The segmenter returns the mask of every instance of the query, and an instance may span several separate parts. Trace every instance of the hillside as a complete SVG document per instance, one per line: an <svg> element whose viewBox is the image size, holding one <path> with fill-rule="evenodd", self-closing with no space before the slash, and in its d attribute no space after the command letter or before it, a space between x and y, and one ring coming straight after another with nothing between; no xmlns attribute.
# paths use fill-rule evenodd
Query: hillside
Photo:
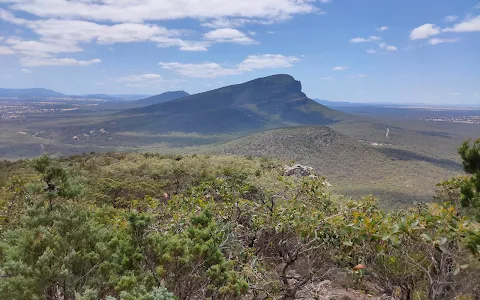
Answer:
<svg viewBox="0 0 480 300"><path fill-rule="evenodd" d="M323 106L308 98L302 91L301 83L289 75L274 75L264 78L260 78L244 83L230 86L150 106L128 110L115 115L115 126L107 126L113 131L124 130L150 132L196 132L205 134L216 133L249 132L264 129L296 125L319 124L331 124L345 117L343 114Z"/></svg>
<svg viewBox="0 0 480 300"><path fill-rule="evenodd" d="M133 104L137 107L154 105L157 104L162 103L173 100L189 96L190 94L184 91L170 91L161 94L142 99L137 100L132 103Z"/></svg>
<svg viewBox="0 0 480 300"><path fill-rule="evenodd" d="M0 97L24 98L32 98L55 97L64 97L65 95L61 93L52 90L41 88L19 89L10 89L0 88Z"/></svg>
<svg viewBox="0 0 480 300"><path fill-rule="evenodd" d="M173 300L322 299L326 300L475 299L480 291L480 225L475 217L479 211L460 206L455 199L459 194L458 187L464 188L476 181L460 181L457 187L445 190L440 204L415 205L408 209L379 209L376 199L351 200L333 193L323 179L314 173L286 176L283 169L284 162L272 159L218 155L166 155L110 152L55 158L42 156L32 160L0 161L0 292L0 299L16 300L37 299ZM311 138L321 138L326 148L342 141L349 147L351 142L321 126L312 131ZM461 157L473 157L465 164L473 166L479 156L479 139L474 146L464 145ZM447 278L444 284L437 283Z"/></svg>
<svg viewBox="0 0 480 300"><path fill-rule="evenodd" d="M147 97L132 99L125 101L125 97L123 101L117 101L113 102L111 101L103 103L97 106L96 110L112 110L119 111L137 108L140 108L165 102L188 96L190 95L184 91L169 91L158 95Z"/></svg>
<svg viewBox="0 0 480 300"><path fill-rule="evenodd" d="M441 165L435 161L416 159L401 159L382 148L375 148L364 144L337 131L325 126L312 126L310 127L296 127L271 130L244 137L212 148L208 150L214 153L273 157L286 161L292 161L313 167L315 171L324 176L333 184L333 189L348 196L359 197L371 194L381 198L384 205L388 204L398 206L415 201L430 201L435 191L435 183L459 174L460 170Z"/></svg>

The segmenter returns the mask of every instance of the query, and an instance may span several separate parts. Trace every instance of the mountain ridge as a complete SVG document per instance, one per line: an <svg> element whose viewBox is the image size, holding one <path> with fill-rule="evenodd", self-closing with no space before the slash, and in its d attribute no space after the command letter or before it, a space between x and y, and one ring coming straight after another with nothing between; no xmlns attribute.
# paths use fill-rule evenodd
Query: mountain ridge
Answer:
<svg viewBox="0 0 480 300"><path fill-rule="evenodd" d="M287 74L277 74L192 95L170 101L141 108L135 108L119 112L114 116L120 118L124 127L142 131L166 132L171 131L209 133L223 133L228 132L251 131L295 125L325 125L334 123L346 116L344 114L317 103L303 94L301 82Z"/></svg>

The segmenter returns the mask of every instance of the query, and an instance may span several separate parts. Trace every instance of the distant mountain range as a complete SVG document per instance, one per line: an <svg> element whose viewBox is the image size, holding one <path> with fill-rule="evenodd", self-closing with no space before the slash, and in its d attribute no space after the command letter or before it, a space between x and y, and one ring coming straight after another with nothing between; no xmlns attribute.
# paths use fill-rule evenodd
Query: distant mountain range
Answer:
<svg viewBox="0 0 480 300"><path fill-rule="evenodd" d="M257 79L244 83L225 87L149 106L123 111L115 115L114 130L144 131L155 132L195 132L207 134L216 133L249 132L271 128L299 125L328 125L342 119L347 115L333 110L310 99L303 93L301 83L289 75L280 74ZM144 101L155 100L155 96Z"/></svg>
<svg viewBox="0 0 480 300"><path fill-rule="evenodd" d="M36 98L55 97L65 97L65 95L61 93L51 90L42 88L20 89L8 89L0 88L0 97L27 98L33 98L38 97Z"/></svg>
<svg viewBox="0 0 480 300"><path fill-rule="evenodd" d="M104 94L96 94L74 95L69 95L57 92L53 90L41 88L17 89L10 89L0 88L0 97L5 98L20 98L26 100L30 100L50 98L65 98L76 99L80 100L83 99L95 100L112 101L132 101L146 98L151 96L146 94L114 94L110 95Z"/></svg>

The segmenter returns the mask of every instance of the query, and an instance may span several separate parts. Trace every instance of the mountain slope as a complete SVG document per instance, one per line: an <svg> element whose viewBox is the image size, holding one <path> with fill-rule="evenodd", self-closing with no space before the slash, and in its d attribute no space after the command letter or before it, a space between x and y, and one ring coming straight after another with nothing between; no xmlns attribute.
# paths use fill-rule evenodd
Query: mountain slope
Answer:
<svg viewBox="0 0 480 300"><path fill-rule="evenodd" d="M26 98L49 97L64 97L65 95L61 93L52 90L41 88L19 89L10 89L0 88L0 97L11 97L15 98L20 97Z"/></svg>
<svg viewBox="0 0 480 300"><path fill-rule="evenodd" d="M387 154L377 150L326 126L309 126L307 127L294 127L270 130L244 137L206 150L206 152L247 156L260 156L273 157L285 161L292 161L313 167L315 171L324 176L332 183L335 190L348 196L361 197L372 194L383 200L385 204L400 206L403 203L411 203L415 201L430 201L434 195L436 183L457 175L457 171L441 167L437 164L427 161L420 160L410 161L396 159Z"/></svg>
<svg viewBox="0 0 480 300"><path fill-rule="evenodd" d="M158 104L177 99L185 97L190 96L190 94L184 91L170 91L157 95L153 96L143 99L137 100L132 103L136 105L136 107L147 106Z"/></svg>
<svg viewBox="0 0 480 300"><path fill-rule="evenodd" d="M213 133L248 132L270 128L282 127L296 125L319 124L331 124L345 117L343 114L319 104L307 97L302 91L301 83L289 75L273 75L244 83L230 86L146 107L127 110L118 114L117 126L121 129L126 129L138 131L160 132L177 131L186 132Z"/></svg>

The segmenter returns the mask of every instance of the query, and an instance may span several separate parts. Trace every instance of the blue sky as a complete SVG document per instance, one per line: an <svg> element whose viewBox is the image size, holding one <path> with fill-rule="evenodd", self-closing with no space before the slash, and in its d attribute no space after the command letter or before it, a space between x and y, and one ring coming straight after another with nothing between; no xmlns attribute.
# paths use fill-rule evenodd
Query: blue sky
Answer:
<svg viewBox="0 0 480 300"><path fill-rule="evenodd" d="M170 90L184 90L194 93L277 73L287 73L302 81L304 92L310 97L335 101L449 104L480 104L480 2L476 0L243 0L0 0L0 87L11 88L44 87L71 94L96 93L130 93L155 94Z"/></svg>

